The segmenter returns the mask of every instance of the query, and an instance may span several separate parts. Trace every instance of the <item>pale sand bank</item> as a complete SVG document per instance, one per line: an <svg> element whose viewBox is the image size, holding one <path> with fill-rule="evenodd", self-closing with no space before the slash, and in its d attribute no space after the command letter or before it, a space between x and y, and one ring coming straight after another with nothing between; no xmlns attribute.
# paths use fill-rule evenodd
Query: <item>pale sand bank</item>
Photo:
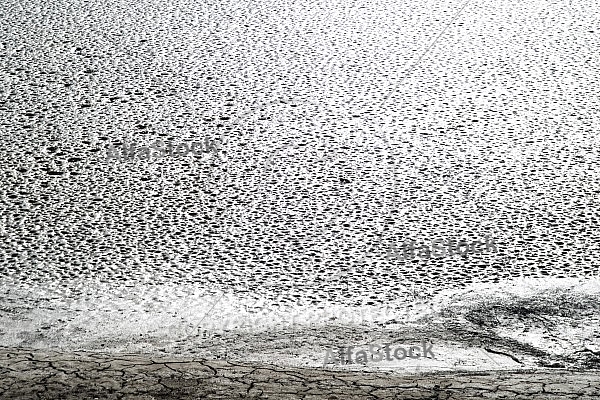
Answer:
<svg viewBox="0 0 600 400"><path fill-rule="evenodd" d="M595 368L599 366L600 344L600 287L597 280L549 279L515 281L499 285L473 285L463 290L447 291L432 299L416 299L411 303L389 304L385 307L356 309L328 306L324 309L269 310L268 303L257 313L251 313L242 299L229 295L187 295L183 287L160 287L156 289L125 288L120 292L112 292L105 288L97 288L99 296L80 297L69 300L38 292L35 309L31 304L31 292L25 296L16 287L6 291L0 322L0 343L8 347L70 352L82 350L115 353L165 354L237 361L253 361L282 366L323 368L327 349L351 346L364 350L371 344L392 343L391 347L418 344L424 339L433 344L435 359L370 362L366 365L327 365L338 369L387 370L403 373L435 371L526 369L545 367ZM181 292L179 296L172 296L177 289Z"/></svg>

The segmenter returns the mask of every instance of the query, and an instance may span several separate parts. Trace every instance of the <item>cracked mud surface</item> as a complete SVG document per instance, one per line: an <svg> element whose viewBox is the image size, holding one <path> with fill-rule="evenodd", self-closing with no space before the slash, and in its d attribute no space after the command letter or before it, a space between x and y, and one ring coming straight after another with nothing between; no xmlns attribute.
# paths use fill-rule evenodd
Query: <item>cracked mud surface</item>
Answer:
<svg viewBox="0 0 600 400"><path fill-rule="evenodd" d="M166 341L154 344L152 354L130 354L115 342L104 341L105 350L85 351L68 350L80 343L52 338L52 342L63 348L59 351L46 350L47 343L36 343L38 349L23 349L4 347L0 349L0 399L232 399L236 398L275 399L534 399L592 399L600 396L600 358L596 335L598 301L589 288L580 286L578 291L574 288L544 290L520 298L509 293L483 296L478 293L459 292L459 299L436 313L413 324L358 326L347 325L297 326L293 331L257 332L225 331L214 337L193 337L168 345ZM354 345L363 346L369 343L406 343L428 337L434 344L435 360L425 359L411 365L409 361L371 363L367 365L323 365L323 350L328 347ZM545 340L533 340L541 335Z"/></svg>
<svg viewBox="0 0 600 400"><path fill-rule="evenodd" d="M307 399L462 399L593 399L600 396L600 373L596 371L558 371L544 370L516 372L512 371L477 373L442 373L399 376L387 373L371 373L271 366L258 364L203 360L183 357L151 357L136 355L112 355L84 352L66 353L1 349L0 354L0 399L7 399L162 399Z"/></svg>

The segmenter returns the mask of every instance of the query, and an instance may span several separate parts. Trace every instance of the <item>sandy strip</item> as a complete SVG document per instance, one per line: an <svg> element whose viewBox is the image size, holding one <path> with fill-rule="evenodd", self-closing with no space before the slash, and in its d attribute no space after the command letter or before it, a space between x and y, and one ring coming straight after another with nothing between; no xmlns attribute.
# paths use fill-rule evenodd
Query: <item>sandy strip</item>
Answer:
<svg viewBox="0 0 600 400"><path fill-rule="evenodd" d="M121 323L112 325L114 312L87 312L87 318L78 320L80 314L69 312L81 308L81 303L38 316L43 309L22 305L15 296L9 310L6 296L0 336L4 345L0 354L0 398L89 399L129 398L133 399L242 398L301 399L418 398L446 399L495 398L594 398L598 395L600 374L599 327L600 315L599 286L597 280L514 281L492 287L474 286L461 291L449 292L420 310L422 315L408 314L401 310L391 314L379 313L375 318L350 322L338 315L318 321L310 310L294 313L291 325L278 322L229 326L225 329L173 330L159 311L150 312L154 319L152 325L163 330L144 331L121 315ZM418 345L423 339L433 344L434 357L360 363L325 363L328 348L355 346L354 353L373 344L391 343L391 347ZM123 300L102 304L117 311L129 305ZM217 310L210 319L224 318L224 314ZM72 320L61 325L58 317Z"/></svg>

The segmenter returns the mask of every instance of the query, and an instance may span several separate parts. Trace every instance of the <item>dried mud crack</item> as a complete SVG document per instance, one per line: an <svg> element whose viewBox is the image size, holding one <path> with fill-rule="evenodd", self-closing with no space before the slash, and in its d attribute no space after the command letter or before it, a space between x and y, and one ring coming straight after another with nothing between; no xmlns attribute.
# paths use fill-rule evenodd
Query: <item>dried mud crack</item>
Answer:
<svg viewBox="0 0 600 400"><path fill-rule="evenodd" d="M552 370L484 372L472 373L444 373L409 375L401 376L382 372L370 373L311 368L277 367L264 364L205 360L189 358L159 357L144 355L114 355L80 352L67 353L4 349L0 351L0 399L243 399L482 399L591 399L600 397L600 375L598 371Z"/></svg>

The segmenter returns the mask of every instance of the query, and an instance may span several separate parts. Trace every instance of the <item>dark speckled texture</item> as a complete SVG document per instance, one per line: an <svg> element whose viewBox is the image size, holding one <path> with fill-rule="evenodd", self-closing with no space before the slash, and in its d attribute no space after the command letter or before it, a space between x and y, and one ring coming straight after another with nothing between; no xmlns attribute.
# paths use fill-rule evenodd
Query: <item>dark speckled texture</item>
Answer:
<svg viewBox="0 0 600 400"><path fill-rule="evenodd" d="M0 5L0 234L0 278L4 283L41 291L51 287L77 297L76 280L102 281L120 291L136 285L182 284L216 296L222 290L278 307L329 303L350 306L388 304L418 292L424 297L474 282L499 282L512 277L579 277L596 275L600 260L599 161L599 112L598 6L593 0L547 3L475 1L467 7L382 106L383 99L457 11L462 1L372 1L340 2L105 0L3 0ZM144 145L160 139L181 143L223 137L227 142L217 155L104 164L108 145L133 140ZM425 243L448 237L475 239L491 234L498 242L498 253L405 262L385 257L388 245L410 239Z"/></svg>

